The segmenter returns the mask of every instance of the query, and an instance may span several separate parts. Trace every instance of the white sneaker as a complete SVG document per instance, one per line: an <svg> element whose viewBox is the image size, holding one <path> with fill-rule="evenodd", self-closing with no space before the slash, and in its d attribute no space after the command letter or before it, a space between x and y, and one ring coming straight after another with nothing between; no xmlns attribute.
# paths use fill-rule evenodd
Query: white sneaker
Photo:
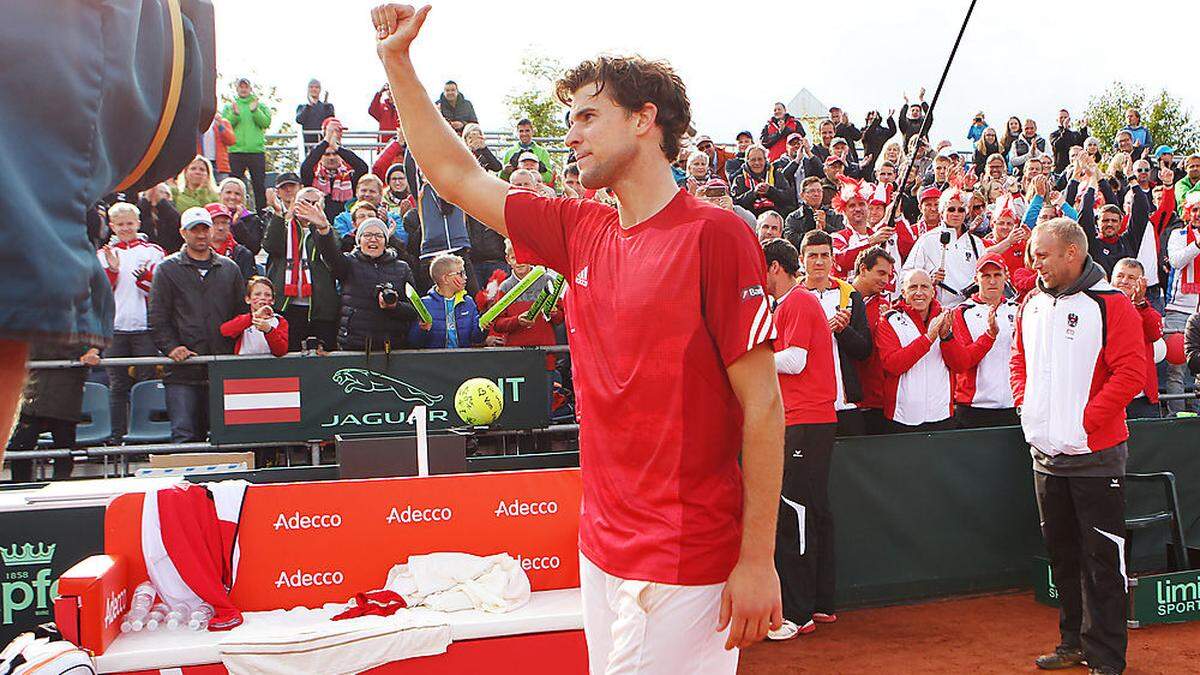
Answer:
<svg viewBox="0 0 1200 675"><path fill-rule="evenodd" d="M767 636L767 640L778 641L782 641L795 638L799 633L799 628L796 623L789 620L784 619L780 628L768 631Z"/></svg>

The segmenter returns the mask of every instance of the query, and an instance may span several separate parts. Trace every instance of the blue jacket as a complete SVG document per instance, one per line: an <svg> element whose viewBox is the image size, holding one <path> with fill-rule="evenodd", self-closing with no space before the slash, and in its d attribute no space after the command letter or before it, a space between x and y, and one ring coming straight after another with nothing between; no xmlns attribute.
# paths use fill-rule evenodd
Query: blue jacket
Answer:
<svg viewBox="0 0 1200 675"><path fill-rule="evenodd" d="M409 335L409 345L414 348L423 349L447 349L447 334L446 299L438 293L435 286L422 299L432 318L432 328L427 331L423 330L415 323L412 327ZM457 294L453 300L453 314L458 338L458 347L482 346L485 335L479 326L479 312L474 300L464 291Z"/></svg>

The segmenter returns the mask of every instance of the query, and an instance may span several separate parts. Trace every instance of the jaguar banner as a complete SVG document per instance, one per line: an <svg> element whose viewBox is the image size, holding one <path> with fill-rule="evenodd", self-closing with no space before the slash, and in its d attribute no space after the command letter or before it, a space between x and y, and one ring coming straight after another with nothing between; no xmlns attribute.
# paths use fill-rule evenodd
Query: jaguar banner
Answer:
<svg viewBox="0 0 1200 675"><path fill-rule="evenodd" d="M389 433L415 432L415 407L425 405L429 431L466 426L454 409L455 393L464 381L479 376L496 382L504 396L503 412L491 427L502 429L531 429L549 425L549 398L545 356L540 350L510 349L421 351L371 355L344 355L216 361L209 365L211 438L217 444L281 441L332 440L336 434Z"/></svg>

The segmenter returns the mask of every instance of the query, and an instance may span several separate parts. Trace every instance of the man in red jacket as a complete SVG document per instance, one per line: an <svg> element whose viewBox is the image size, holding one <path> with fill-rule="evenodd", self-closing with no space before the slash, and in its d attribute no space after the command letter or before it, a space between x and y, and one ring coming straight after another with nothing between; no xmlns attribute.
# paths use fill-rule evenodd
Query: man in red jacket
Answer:
<svg viewBox="0 0 1200 675"><path fill-rule="evenodd" d="M1141 319L1128 298L1105 281L1103 270L1088 255L1088 239L1080 226L1068 218L1055 218L1035 228L1030 246L1033 270L1038 274L1037 286L1026 298L1017 316L1011 365L1014 398L1033 460L1036 494L1055 587L1059 593L1061 642L1054 651L1036 658L1039 669L1059 669L1087 663L1093 674L1121 673L1125 669L1127 580L1124 553L1124 474L1128 453L1125 408L1145 384L1146 364Z"/></svg>
<svg viewBox="0 0 1200 675"><path fill-rule="evenodd" d="M881 247L873 246L860 252L855 264L854 288L861 294L867 316L867 322L873 341L880 317L891 308L889 295L886 291L893 278L896 260ZM884 375L878 351L874 348L868 358L856 362L862 395L859 405L862 410L865 430L868 435L888 434L888 424L884 415Z"/></svg>
<svg viewBox="0 0 1200 675"><path fill-rule="evenodd" d="M1115 264L1112 274L1112 285L1130 298L1141 319L1145 351L1147 359L1146 378L1143 389L1126 408L1127 419L1158 418L1162 416L1159 404L1158 379L1156 363L1165 357L1166 344L1162 341L1163 333L1163 317L1147 300L1148 284L1142 263L1135 258L1123 258ZM1156 358L1156 349L1161 353L1162 357Z"/></svg>

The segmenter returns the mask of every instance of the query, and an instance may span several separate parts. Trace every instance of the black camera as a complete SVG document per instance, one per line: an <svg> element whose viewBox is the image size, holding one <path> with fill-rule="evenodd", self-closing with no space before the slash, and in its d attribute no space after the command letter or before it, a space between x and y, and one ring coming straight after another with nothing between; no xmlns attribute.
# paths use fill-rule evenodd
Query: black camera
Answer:
<svg viewBox="0 0 1200 675"><path fill-rule="evenodd" d="M400 299L399 293L391 282L385 282L376 285L376 293L385 305L394 305L398 303Z"/></svg>

